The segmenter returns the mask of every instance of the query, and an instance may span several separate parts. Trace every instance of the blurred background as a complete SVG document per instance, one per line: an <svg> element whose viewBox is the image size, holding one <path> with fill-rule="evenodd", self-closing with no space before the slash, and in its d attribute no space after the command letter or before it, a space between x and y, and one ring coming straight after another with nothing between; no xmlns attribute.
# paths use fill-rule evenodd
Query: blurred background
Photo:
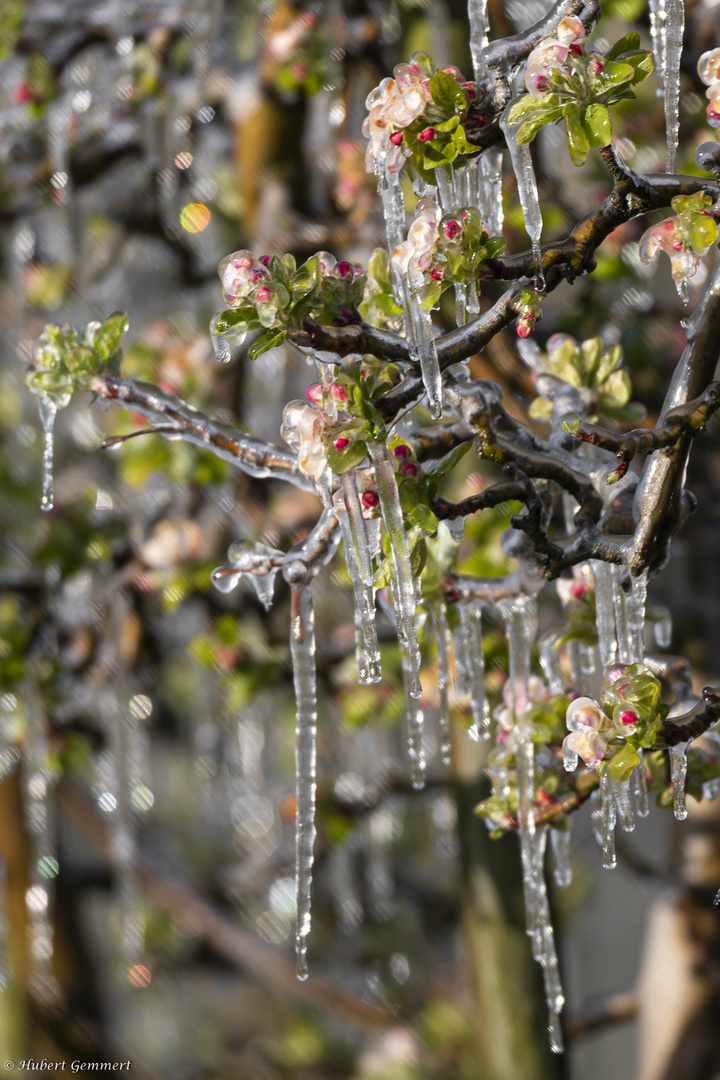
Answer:
<svg viewBox="0 0 720 1080"><path fill-rule="evenodd" d="M40 514L42 441L35 402L22 381L31 346L47 322L82 324L123 308L131 316L122 374L157 384L214 415L278 443L282 408L316 377L289 345L248 363L245 343L227 367L216 364L206 327L221 301L216 265L236 248L306 257L320 249L363 264L385 235L361 131L367 92L418 48L469 73L468 18L460 0L229 0L1 1L0 6L0 436L0 1059L132 1063L135 1077L234 1080L532 1080L567 1076L577 1080L716 1080L720 1075L720 932L712 899L720 883L718 804L690 802L687 823L655 809L633 836L619 836L619 868L603 872L585 807L574 816L572 886L552 893L566 995L567 1055L553 1059L548 1050L540 979L525 934L516 839L493 841L472 808L487 792L481 750L466 737L469 703L454 697L452 767L441 766L434 726L427 734L429 781L424 793L410 790L400 727L403 704L399 660L390 622L380 622L385 680L375 687L355 684L351 584L339 557L315 589L320 683L318 830L309 980L301 985L294 975L294 702L288 650L289 596L280 581L268 616L248 583L226 596L210 588L210 573L239 537L286 549L304 537L318 515L316 498L273 481L253 481L197 448L149 434L101 452L103 438L142 431L144 419L77 399L57 417L55 510ZM647 269L636 256L643 223L631 223L605 242L593 277L559 289L546 301L538 342L559 331L622 342L636 397L655 415L685 338L667 265ZM720 455L711 434L697 445L688 484L701 503L650 594L674 615L672 650L691 660L697 688L720 681ZM608 178L598 157L579 170L570 165L563 132L550 127L533 144L547 240L561 236L608 193ZM680 171L695 172L693 148L709 136L696 58L720 40L720 8L714 0L688 0L682 82ZM664 171L664 113L652 78L616 110L622 154L640 172ZM534 392L513 331L501 333L471 365L475 374L502 382L509 409L525 419ZM461 570L488 576L512 569L498 542L509 516L500 508L468 521ZM597 36L607 44L636 27L650 45L645 0L606 0ZM490 0L492 37L520 30L548 9L544 0ZM505 235L511 252L528 247L508 161ZM505 667L501 634L487 633L488 686L499 703ZM462 498L485 484L485 465L470 453L449 495ZM561 620L553 588L544 592L543 626ZM691 282L691 306L698 298L712 255ZM431 668L424 683L430 711L436 694Z"/></svg>

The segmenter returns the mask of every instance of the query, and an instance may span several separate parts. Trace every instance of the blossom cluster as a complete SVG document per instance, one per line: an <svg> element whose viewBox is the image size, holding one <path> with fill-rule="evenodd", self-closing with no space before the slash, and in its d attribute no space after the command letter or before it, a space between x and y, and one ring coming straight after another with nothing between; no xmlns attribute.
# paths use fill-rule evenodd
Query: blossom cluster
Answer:
<svg viewBox="0 0 720 1080"><path fill-rule="evenodd" d="M700 79L707 87L706 96L709 100L707 111L708 122L712 128L720 128L720 48L716 48L702 54L698 62L697 68Z"/></svg>
<svg viewBox="0 0 720 1080"><path fill-rule="evenodd" d="M518 315L516 322L516 331L519 337L526 338L532 333L535 323L542 318L541 302L543 297L532 288L525 286L512 302L512 308Z"/></svg>
<svg viewBox="0 0 720 1080"><path fill-rule="evenodd" d="M339 262L328 252L318 252L298 268L293 255L254 257L249 250L240 250L223 258L218 268L227 309L216 314L211 321L210 328L218 358L229 359L229 345L241 345L250 330L259 329L266 331L251 345L248 355L253 360L265 351L281 344L290 329L301 327L303 319L309 315L323 324L342 325L359 320L357 306L363 299L366 276L363 268L344 261Z"/></svg>
<svg viewBox="0 0 720 1080"><path fill-rule="evenodd" d="M645 416L642 404L631 402L632 386L628 373L622 368L623 354L621 346L617 344L606 347L598 336L579 343L570 335L559 333L553 335L547 340L545 351L532 358L535 387L538 396L531 404L529 414L534 419L550 419L553 403L562 392L563 387L572 386L580 403L582 415L592 423L613 421L636 424Z"/></svg>
<svg viewBox="0 0 720 1080"><path fill-rule="evenodd" d="M714 215L713 201L711 196L701 191L689 196L677 195L670 201L676 217L668 218L650 227L642 236L639 246L639 257L644 264L653 262L661 250L670 257L672 277L677 282L683 282L695 275L699 267L701 259L718 239L718 227Z"/></svg>
<svg viewBox="0 0 720 1080"><path fill-rule="evenodd" d="M49 397L59 408L67 405L74 390L87 387L90 378L101 371L118 352L123 337L128 327L128 318L125 312L115 312L102 323L95 321L89 323L79 332L69 325L60 326L49 324L33 345L31 362L26 371L26 382L32 392Z"/></svg>
<svg viewBox="0 0 720 1080"><path fill-rule="evenodd" d="M369 111L363 125L363 133L368 140L366 155L366 169L373 173L381 165L390 173L399 172L409 158L413 158L420 169L429 170L444 164L449 164L460 154L476 153L478 149L468 142L466 134L482 123L481 108L487 97L487 90L478 83L466 81L456 67L437 69L427 53L415 53L407 64L400 64L394 69L393 78L386 78L367 96L366 105Z"/></svg>
<svg viewBox="0 0 720 1080"><path fill-rule="evenodd" d="M584 41L584 27L579 19L567 17L559 23L555 36L544 39L529 55L525 78L526 93L510 104L505 113L505 124L514 128L517 143L530 143L542 126L562 120L566 122L568 149L573 163L582 166L590 149L610 145L612 134L608 106L619 100L636 96L631 88L649 76L653 68L652 56L639 48L640 36L635 32L629 34L614 45L605 55L587 50Z"/></svg>
<svg viewBox="0 0 720 1080"><path fill-rule="evenodd" d="M639 762L638 747L650 748L667 713L667 707L660 705L660 681L642 664L616 664L609 668L604 680L600 703L588 697L578 697L569 704L566 714L566 722L569 733L563 741L563 750L567 758L577 754L590 769L598 769L606 759L613 779L624 780Z"/></svg>

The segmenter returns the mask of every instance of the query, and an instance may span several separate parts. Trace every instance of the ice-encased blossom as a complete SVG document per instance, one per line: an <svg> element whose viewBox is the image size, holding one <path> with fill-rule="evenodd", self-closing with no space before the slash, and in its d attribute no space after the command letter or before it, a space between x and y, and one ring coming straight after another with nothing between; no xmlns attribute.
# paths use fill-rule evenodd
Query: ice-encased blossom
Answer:
<svg viewBox="0 0 720 1080"><path fill-rule="evenodd" d="M527 696L516 699L516 706L517 714L521 715L531 707L549 699L553 695L540 676L532 674L528 680L527 687ZM503 705L496 709L494 716L500 727L505 731L511 731L514 724L513 701L514 692L512 683L508 679L503 688Z"/></svg>
<svg viewBox="0 0 720 1080"><path fill-rule="evenodd" d="M393 268L398 277L406 279L413 291L418 291L425 284L426 276L431 272L438 236L437 214L434 205L425 207L423 199L420 210L408 232L408 238L394 249L391 258Z"/></svg>
<svg viewBox="0 0 720 1080"><path fill-rule="evenodd" d="M594 590L594 582L592 570L588 563L573 566L573 576L569 578L557 578L555 584L559 597L564 607L575 601L583 600L589 592Z"/></svg>
<svg viewBox="0 0 720 1080"><path fill-rule="evenodd" d="M602 760L607 748L607 739L602 733L600 729L607 724L607 718L601 706L590 697L580 697L571 702L566 713L566 722L569 732L563 741L563 750L572 752L580 757L589 768L597 768Z"/></svg>
<svg viewBox="0 0 720 1080"><path fill-rule="evenodd" d="M239 250L225 257L218 266L218 272L221 281L223 296L226 303L231 306L239 304L243 300L249 298L256 289L270 279L270 271L247 250Z"/></svg>
<svg viewBox="0 0 720 1080"><path fill-rule="evenodd" d="M697 68L699 76L703 83L709 86L720 81L720 48L716 48L702 54L698 61Z"/></svg>
<svg viewBox="0 0 720 1080"><path fill-rule="evenodd" d="M525 86L529 94L533 97L539 98L550 89L550 76L552 71L562 69L570 54L582 53L581 41L585 34L584 26L578 18L567 17L562 19L558 25L555 38L546 38L529 54L525 76Z"/></svg>
<svg viewBox="0 0 720 1080"><path fill-rule="evenodd" d="M363 124L363 134L369 141L366 153L366 168L373 172L377 161L385 152L387 169L391 172L399 171L410 152L401 139L393 141L391 135L401 132L424 112L426 106L431 100L429 81L417 64L399 64L394 71L394 78L387 78L371 91L366 100L366 106L369 112Z"/></svg>
<svg viewBox="0 0 720 1080"><path fill-rule="evenodd" d="M315 480L320 480L327 468L327 457L322 439L325 423L321 412L299 400L294 400L285 405L280 433L284 441L298 454L297 463L301 472Z"/></svg>
<svg viewBox="0 0 720 1080"><path fill-rule="evenodd" d="M661 250L670 257L672 278L677 281L683 281L695 275L700 264L700 256L684 246L684 238L674 218L668 218L648 229L643 235L640 241L638 252L641 262L648 263L654 262Z"/></svg>

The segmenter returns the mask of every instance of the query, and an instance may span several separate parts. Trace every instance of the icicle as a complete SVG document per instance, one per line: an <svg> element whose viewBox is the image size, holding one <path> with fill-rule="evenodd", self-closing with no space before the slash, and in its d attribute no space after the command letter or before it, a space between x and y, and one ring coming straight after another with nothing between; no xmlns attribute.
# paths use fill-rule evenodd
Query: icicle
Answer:
<svg viewBox="0 0 720 1080"><path fill-rule="evenodd" d="M409 320L406 314L406 325L410 323L408 336L411 344L411 352L419 361L423 383L427 394L432 418L436 421L442 417L443 404L442 378L437 354L432 319L430 313L421 308L418 297L411 293L409 297Z"/></svg>
<svg viewBox="0 0 720 1080"><path fill-rule="evenodd" d="M468 734L477 741L489 739L490 729L490 715L485 686L485 667L482 640L482 608L469 601L458 603L460 615L463 644L463 655L466 672L467 687L471 696L471 706L473 725Z"/></svg>
<svg viewBox="0 0 720 1080"><path fill-rule="evenodd" d="M619 820L623 831L628 832L633 831L635 827L634 812L631 797L631 786L630 779L622 781L617 781L611 780L611 786L617 814Z"/></svg>
<svg viewBox="0 0 720 1080"><path fill-rule="evenodd" d="M292 615L290 642L296 701L296 940L297 976L302 981L308 977L307 958L307 939L311 925L311 902L313 851L315 832L317 693L316 681L314 615L310 584L291 585Z"/></svg>
<svg viewBox="0 0 720 1080"><path fill-rule="evenodd" d="M714 801L720 794L720 778L715 778L704 782L702 786L702 797L708 801Z"/></svg>
<svg viewBox="0 0 720 1080"><path fill-rule="evenodd" d="M479 81L484 75L486 71L483 55L484 50L488 43L489 26L488 21L487 0L469 0L468 7L468 14L470 26L470 49L475 80Z"/></svg>
<svg viewBox="0 0 720 1080"><path fill-rule="evenodd" d="M421 695L420 676L421 656L415 628L415 591L408 544L393 466L386 444L380 442L370 442L369 451L374 465L378 493L383 518L389 537L395 582L395 594L398 635L402 652L407 654L408 673L410 678L409 691L412 697L418 699Z"/></svg>
<svg viewBox="0 0 720 1080"><path fill-rule="evenodd" d="M563 748L563 768L566 772L571 773L577 769L579 761L578 755L568 747L564 745Z"/></svg>
<svg viewBox="0 0 720 1080"><path fill-rule="evenodd" d="M631 780L637 816L643 818L649 815L649 809L647 781L645 770L643 750L638 748L638 753L640 760L639 765L632 771Z"/></svg>
<svg viewBox="0 0 720 1080"><path fill-rule="evenodd" d="M558 694L563 692L564 687L560 663L559 650L554 646L557 639L555 631L550 631L541 638L538 644L541 667L548 686L553 694Z"/></svg>
<svg viewBox="0 0 720 1080"><path fill-rule="evenodd" d="M443 214L454 213L459 208L456 199L452 167L448 165L445 165L435 168L435 181L437 188L440 203Z"/></svg>
<svg viewBox="0 0 720 1080"><path fill-rule="evenodd" d="M566 829L551 828L550 833L551 848L553 856L553 866L554 880L557 887L564 888L570 886L572 879L572 870L570 861L571 823L568 818Z"/></svg>
<svg viewBox="0 0 720 1080"><path fill-rule="evenodd" d="M679 820L686 820L687 812L685 801L685 786L687 771L687 742L670 747L671 778L675 817Z"/></svg>
<svg viewBox="0 0 720 1080"><path fill-rule="evenodd" d="M502 235L503 223L502 184L502 150L493 148L486 151L481 155L478 173L478 208L481 214L484 229L489 235L496 236Z"/></svg>
<svg viewBox="0 0 720 1080"><path fill-rule="evenodd" d="M621 584L623 568L613 564L611 569L613 602L615 611L616 637L617 643L617 658L620 663L630 663L631 648L627 623L626 604L626 596Z"/></svg>
<svg viewBox="0 0 720 1080"><path fill-rule="evenodd" d="M687 306L690 300L688 283L686 279L682 279L680 280L675 280L675 286L679 297L684 305Z"/></svg>
<svg viewBox="0 0 720 1080"><path fill-rule="evenodd" d="M667 60L667 19L666 0L650 0L650 25L654 63L654 69L658 83L656 94L660 98L664 97L664 86Z"/></svg>
<svg viewBox="0 0 720 1080"><path fill-rule="evenodd" d="M601 771L600 778L602 817L602 853L603 867L608 869L615 868L617 864L615 849L615 835L616 813L611 786L611 779L607 769Z"/></svg>
<svg viewBox="0 0 720 1080"><path fill-rule="evenodd" d="M509 662L509 679L512 690L512 706L515 717L515 744L518 779L519 818L521 832L532 835L535 830L533 803L534 793L534 756L531 735L531 724L526 718L528 703L527 689L530 671L530 644L536 631L536 600L531 597L520 596L512 601L502 601L498 605L505 620Z"/></svg>
<svg viewBox="0 0 720 1080"><path fill-rule="evenodd" d="M372 567L357 486L355 470L342 475L341 480L346 511L338 514L343 532L347 567L353 584L356 637L356 655L358 670L358 681L363 685L379 682L382 678L375 620L375 597L372 582Z"/></svg>
<svg viewBox="0 0 720 1080"><path fill-rule="evenodd" d="M282 566L285 556L283 552L260 543L249 541L236 541L229 547L228 554L231 565L217 568L213 571L211 577L213 585L222 592L228 592L236 586L242 574L248 574L258 597L267 612L271 609L273 601L275 577Z"/></svg>
<svg viewBox="0 0 720 1080"><path fill-rule="evenodd" d="M445 605L438 602L433 609L433 618L436 630L438 673L438 688L440 701L439 714L440 742L440 756L443 765L449 765L451 760L450 719L448 696L449 680L449 659L451 635Z"/></svg>
<svg viewBox="0 0 720 1080"><path fill-rule="evenodd" d="M54 431L57 409L56 403L45 393L38 395L38 407L43 436L42 475L42 486L41 509L47 512L52 511L54 504L53 479L54 447Z"/></svg>
<svg viewBox="0 0 720 1080"><path fill-rule="evenodd" d="M667 609L663 608L656 609L657 617L652 625L654 639L657 646L662 649L670 649L672 638L672 615Z"/></svg>
<svg viewBox="0 0 720 1080"><path fill-rule="evenodd" d="M445 520L445 523L452 538L457 543L461 543L464 537L465 526L467 519L467 515Z"/></svg>
<svg viewBox="0 0 720 1080"><path fill-rule="evenodd" d="M666 172L671 175L675 170L679 133L679 112L680 70L685 22L684 0L665 0L664 6L666 10L664 64L663 79L667 150Z"/></svg>
<svg viewBox="0 0 720 1080"><path fill-rule="evenodd" d="M399 173L392 173L387 170L386 163L386 153L382 152L376 163L377 190L382 202L385 220L387 244L390 254L405 238L406 233L405 224L405 211Z"/></svg>
<svg viewBox="0 0 720 1080"><path fill-rule="evenodd" d="M594 584L596 612L596 624L601 665L604 672L613 661L616 649L615 626L615 617L613 597L613 579L611 565L599 560L591 561Z"/></svg>
<svg viewBox="0 0 720 1080"><path fill-rule="evenodd" d="M630 577L630 590L625 599L628 642L629 663L642 663L644 656L644 644L645 612L647 588L647 570L639 575Z"/></svg>
<svg viewBox="0 0 720 1080"><path fill-rule="evenodd" d="M418 696L414 694L413 670L409 653L401 646L401 661L406 703L406 730L411 784L414 789L421 790L425 785L425 758L423 746L424 713L419 703ZM391 587L393 602L396 612L398 608L396 581L392 580Z"/></svg>
<svg viewBox="0 0 720 1080"><path fill-rule="evenodd" d="M537 292L544 292L545 284L542 269L542 261L540 243L543 224L535 175L529 145L519 145L516 140L517 125L509 126L501 121L516 178L519 199L523 213L526 230L531 240L534 265L534 286Z"/></svg>
<svg viewBox="0 0 720 1080"><path fill-rule="evenodd" d="M602 801L600 791L596 790L591 793L590 799L591 817L591 824L594 837L599 846L603 847L603 836L604 838Z"/></svg>

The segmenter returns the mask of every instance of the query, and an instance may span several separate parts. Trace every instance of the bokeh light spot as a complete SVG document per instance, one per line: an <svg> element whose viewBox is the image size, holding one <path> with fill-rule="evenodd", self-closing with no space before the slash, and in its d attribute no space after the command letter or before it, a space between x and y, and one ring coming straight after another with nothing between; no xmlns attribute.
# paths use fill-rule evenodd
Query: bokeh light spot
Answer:
<svg viewBox="0 0 720 1080"><path fill-rule="evenodd" d="M182 227L187 231L194 234L203 231L209 223L211 216L211 212L205 204L201 203L190 203L183 208L180 214L180 222Z"/></svg>

